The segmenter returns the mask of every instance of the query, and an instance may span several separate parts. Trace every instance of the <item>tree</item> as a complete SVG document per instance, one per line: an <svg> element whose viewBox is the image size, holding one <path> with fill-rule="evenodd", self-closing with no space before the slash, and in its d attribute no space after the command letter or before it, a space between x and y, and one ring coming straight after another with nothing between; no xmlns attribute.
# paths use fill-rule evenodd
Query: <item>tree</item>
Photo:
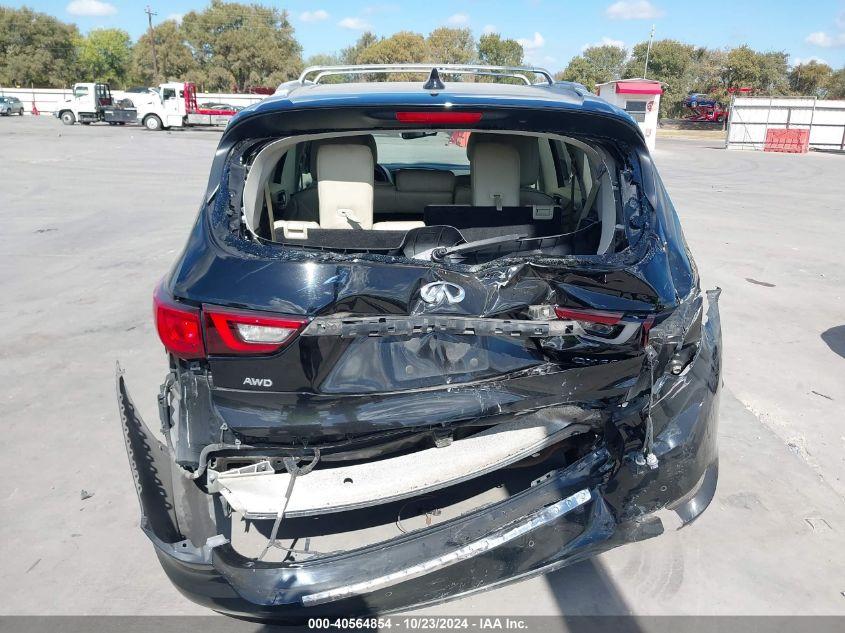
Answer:
<svg viewBox="0 0 845 633"><path fill-rule="evenodd" d="M57 87L66 86L76 80L76 43L80 36L75 25L64 23L47 14L35 12L27 8L15 9L0 6L0 85L11 86L22 86Z"/></svg>
<svg viewBox="0 0 845 633"><path fill-rule="evenodd" d="M286 11L254 4L250 5L213 0L210 5L201 12L192 11L184 16L181 29L199 67L198 75L205 90L231 90L244 91L252 86L273 86L297 77L301 70L301 47L296 39Z"/></svg>
<svg viewBox="0 0 845 633"><path fill-rule="evenodd" d="M581 55L572 59L565 70L556 75L556 79L581 83L589 89L595 91L596 84L611 80L620 77L623 70L627 52L624 48L610 45L587 47Z"/></svg>
<svg viewBox="0 0 845 633"><path fill-rule="evenodd" d="M94 29L86 36L78 41L78 60L81 73L84 78L90 81L103 82L115 85L123 85L127 77L131 55L131 39L128 33L120 29Z"/></svg>
<svg viewBox="0 0 845 633"><path fill-rule="evenodd" d="M682 99L693 87L693 79L695 72L695 47L672 39L665 39L653 42L649 56L647 77L664 83L664 92L660 101L660 117L677 116L682 113ZM648 42L641 42L633 47L631 57L626 65L623 73L626 78L643 77Z"/></svg>
<svg viewBox="0 0 845 633"><path fill-rule="evenodd" d="M480 63L489 65L508 66L520 66L523 62L523 48L518 42L512 39L503 39L498 33L489 33L481 36L478 42L478 58Z"/></svg>
<svg viewBox="0 0 845 633"><path fill-rule="evenodd" d="M195 80L198 67L179 24L174 20L167 20L155 26L152 31L157 59L159 75L155 76L153 70L151 38L149 32L141 36L133 48L130 74L133 83L141 83L147 85L153 85L167 81Z"/></svg>
<svg viewBox="0 0 845 633"><path fill-rule="evenodd" d="M444 27L440 27L431 32L426 41L430 57L429 61L440 63L466 64L474 60L476 53L476 43L471 31L467 28L461 29Z"/></svg>
<svg viewBox="0 0 845 633"><path fill-rule="evenodd" d="M833 74L832 68L826 64L813 60L807 63L794 66L790 72L788 78L790 87L792 91L799 95L810 95L820 97L826 96L828 89L828 84Z"/></svg>
<svg viewBox="0 0 845 633"><path fill-rule="evenodd" d="M340 54L340 59L343 64L351 65L360 63L360 57L363 51L379 41L374 33L367 31L360 36L356 43L349 47L343 49Z"/></svg>
<svg viewBox="0 0 845 633"><path fill-rule="evenodd" d="M367 64L414 63L422 62L429 58L428 48L424 37L420 34L407 31L400 31L389 37L380 40L372 44L363 50L358 57L358 63Z"/></svg>
<svg viewBox="0 0 845 633"><path fill-rule="evenodd" d="M827 97L831 99L845 99L845 66L842 68L832 73L826 84Z"/></svg>

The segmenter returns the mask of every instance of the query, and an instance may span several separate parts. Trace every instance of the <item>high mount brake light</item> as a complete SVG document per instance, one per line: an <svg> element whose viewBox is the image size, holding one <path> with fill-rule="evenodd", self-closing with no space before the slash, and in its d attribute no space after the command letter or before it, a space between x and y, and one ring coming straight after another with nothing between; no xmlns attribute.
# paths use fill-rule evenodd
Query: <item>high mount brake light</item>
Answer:
<svg viewBox="0 0 845 633"><path fill-rule="evenodd" d="M160 285L155 291L153 298L154 314L157 331L160 339L167 350L176 357L188 360L201 358L205 356L199 310L191 307L182 305L169 298Z"/></svg>
<svg viewBox="0 0 845 633"><path fill-rule="evenodd" d="M478 123L482 117L482 112L461 112L439 111L407 111L405 112L396 112L396 120L400 122L409 123L442 124L473 124Z"/></svg>
<svg viewBox="0 0 845 633"><path fill-rule="evenodd" d="M278 317L204 305L203 310L206 345L208 355L241 355L264 354L276 352L292 340L295 336L307 323L307 319L292 317Z"/></svg>

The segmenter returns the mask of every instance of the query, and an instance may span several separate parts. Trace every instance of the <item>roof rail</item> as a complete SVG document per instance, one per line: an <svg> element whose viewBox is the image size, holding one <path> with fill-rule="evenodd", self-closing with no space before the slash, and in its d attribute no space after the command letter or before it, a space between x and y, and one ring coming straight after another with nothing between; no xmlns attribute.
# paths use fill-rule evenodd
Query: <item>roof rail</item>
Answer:
<svg viewBox="0 0 845 633"><path fill-rule="evenodd" d="M329 76L348 75L361 75L392 74L414 72L430 75L433 69L437 70L440 75L468 75L498 77L508 77L522 80L527 86L536 83L529 79L529 75L540 75L547 84L552 85L555 81L548 70L536 67L497 66L466 64L409 63L405 64L338 65L334 66L312 66L305 69L299 77L299 84L311 83L318 84L322 78Z"/></svg>

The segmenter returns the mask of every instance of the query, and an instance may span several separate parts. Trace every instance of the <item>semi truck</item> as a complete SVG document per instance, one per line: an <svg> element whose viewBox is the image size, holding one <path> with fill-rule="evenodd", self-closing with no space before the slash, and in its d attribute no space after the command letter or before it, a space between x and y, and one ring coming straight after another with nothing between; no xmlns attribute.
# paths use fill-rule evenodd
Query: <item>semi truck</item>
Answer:
<svg viewBox="0 0 845 633"><path fill-rule="evenodd" d="M138 121L149 130L158 130L179 127L226 125L237 112L233 109L209 109L198 106L197 101L195 84L188 82L171 82L162 84L153 93L137 96L133 95L133 101L136 107Z"/></svg>
<svg viewBox="0 0 845 633"><path fill-rule="evenodd" d="M65 125L72 125L77 122L85 125L98 122L106 122L112 125L124 125L128 123L135 123L137 119L137 109L116 104L112 96L109 84L105 83L75 83L72 90L72 96L60 103L53 115L59 118Z"/></svg>

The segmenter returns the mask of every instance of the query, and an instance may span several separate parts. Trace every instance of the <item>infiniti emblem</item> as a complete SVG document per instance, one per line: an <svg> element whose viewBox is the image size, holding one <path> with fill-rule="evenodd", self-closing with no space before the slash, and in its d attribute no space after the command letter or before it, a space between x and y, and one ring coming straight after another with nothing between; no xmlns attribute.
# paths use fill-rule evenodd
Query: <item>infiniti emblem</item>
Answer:
<svg viewBox="0 0 845 633"><path fill-rule="evenodd" d="M421 299L427 303L439 306L447 303L451 304L461 302L465 297L465 290L453 282L437 281L422 286L420 293Z"/></svg>

